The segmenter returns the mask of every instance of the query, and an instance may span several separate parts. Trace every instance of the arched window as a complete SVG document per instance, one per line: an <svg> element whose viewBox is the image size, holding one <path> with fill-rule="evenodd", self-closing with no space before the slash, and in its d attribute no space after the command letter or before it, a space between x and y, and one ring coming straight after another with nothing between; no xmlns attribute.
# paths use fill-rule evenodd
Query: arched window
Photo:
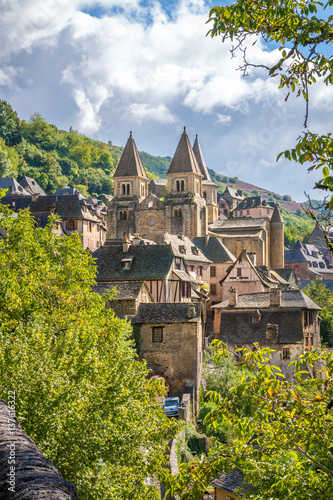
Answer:
<svg viewBox="0 0 333 500"><path fill-rule="evenodd" d="M207 197L207 194L204 190L203 195L203 197L206 201Z"/></svg>
<svg viewBox="0 0 333 500"><path fill-rule="evenodd" d="M126 210L123 214L123 219L126 220L127 220L127 214Z"/></svg>
<svg viewBox="0 0 333 500"><path fill-rule="evenodd" d="M125 195L126 193L126 188L125 184L122 184L122 194Z"/></svg>
<svg viewBox="0 0 333 500"><path fill-rule="evenodd" d="M180 218L182 218L182 211L183 210L179 209L178 216Z"/></svg>
<svg viewBox="0 0 333 500"><path fill-rule="evenodd" d="M123 216L123 212L121 210L119 213L119 220L122 220Z"/></svg>
<svg viewBox="0 0 333 500"><path fill-rule="evenodd" d="M181 180L181 185L180 189L181 191L185 191L185 184L184 180Z"/></svg>
<svg viewBox="0 0 333 500"><path fill-rule="evenodd" d="M176 182L176 191L179 192L180 190L180 182L178 179Z"/></svg>
<svg viewBox="0 0 333 500"><path fill-rule="evenodd" d="M130 184L125 185L127 186L126 194L130 194Z"/></svg>
<svg viewBox="0 0 333 500"><path fill-rule="evenodd" d="M176 208L174 211L174 218L178 218L178 211Z"/></svg>

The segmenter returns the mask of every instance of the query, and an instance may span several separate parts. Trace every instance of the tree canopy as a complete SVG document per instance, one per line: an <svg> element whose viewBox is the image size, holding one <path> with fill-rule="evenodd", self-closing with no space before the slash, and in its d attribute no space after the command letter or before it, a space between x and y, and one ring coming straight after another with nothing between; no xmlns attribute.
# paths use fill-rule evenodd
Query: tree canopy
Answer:
<svg viewBox="0 0 333 500"><path fill-rule="evenodd" d="M2 286L0 292L0 397L7 401L9 391L15 391L17 416L24 430L33 438L44 454L52 460L66 478L75 484L80 499L124 499L135 498L150 499L159 498L158 489L146 479L158 476L164 463L165 444L172 434L174 426L164 415L156 396L164 391L155 380L148 380L149 371L144 363L137 361L130 326L127 322L116 318L112 310L105 307L106 299L92 290L95 283L96 266L90 252L83 250L78 234L73 234L69 237L58 237L53 230L55 218L44 228L36 228L34 220L27 210L14 215L7 207L0 206L1 225L6 235L0 239L0 277Z"/></svg>
<svg viewBox="0 0 333 500"><path fill-rule="evenodd" d="M333 191L333 140L330 132L323 134L308 130L309 98L309 87L322 79L327 86L333 84L333 58L331 45L333 41L333 16L329 10L333 4L332 0L323 3L318 1L284 0L238 0L230 6L211 8L209 21L213 24L210 33L212 37L221 36L223 41L231 40L234 44L232 52L242 51L243 61L239 68L246 74L249 68L265 68L271 78L279 78L280 88L287 90L286 101L292 92L305 99L304 133L298 138L296 147L283 153L285 158L309 165L307 170L320 169L323 174L315 186L328 192ZM281 54L278 60L270 67L260 63L248 61L246 48L248 43L254 43L258 37L265 43L278 48ZM333 208L333 194L328 203L328 208Z"/></svg>

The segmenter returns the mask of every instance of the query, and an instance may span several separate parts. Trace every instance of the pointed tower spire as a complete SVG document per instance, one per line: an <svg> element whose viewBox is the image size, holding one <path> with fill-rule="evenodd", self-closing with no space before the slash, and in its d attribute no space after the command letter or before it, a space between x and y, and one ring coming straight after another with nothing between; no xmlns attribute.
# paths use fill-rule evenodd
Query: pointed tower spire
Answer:
<svg viewBox="0 0 333 500"><path fill-rule="evenodd" d="M198 164L191 145L188 137L186 131L186 127L184 127L184 131L181 137L175 153L168 170L167 174L178 173L189 173L191 172L197 174L202 175L200 168Z"/></svg>
<svg viewBox="0 0 333 500"><path fill-rule="evenodd" d="M123 152L116 170L113 177L134 177L139 176L147 178L147 175L142 163L141 159L134 140L132 136L132 132L131 130L129 138Z"/></svg>
<svg viewBox="0 0 333 500"><path fill-rule="evenodd" d="M193 145L193 151L195 156L201 172L204 177L203 180L206 180L211 181L211 178L207 167L204 159L200 145L197 134L196 137L195 141Z"/></svg>
<svg viewBox="0 0 333 500"><path fill-rule="evenodd" d="M273 222L283 223L282 214L281 216L281 211L280 211L278 206L276 205L270 221L272 223Z"/></svg>

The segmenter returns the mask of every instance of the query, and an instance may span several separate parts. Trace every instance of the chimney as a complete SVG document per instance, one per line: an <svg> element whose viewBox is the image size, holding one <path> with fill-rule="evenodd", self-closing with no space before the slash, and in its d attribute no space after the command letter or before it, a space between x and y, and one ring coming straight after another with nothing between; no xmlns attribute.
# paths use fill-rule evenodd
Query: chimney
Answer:
<svg viewBox="0 0 333 500"><path fill-rule="evenodd" d="M129 238L125 237L124 241L123 242L123 253L128 253L129 249L131 245L131 240L130 242Z"/></svg>
<svg viewBox="0 0 333 500"><path fill-rule="evenodd" d="M187 315L188 319L191 319L196 317L196 309L194 304L189 302L187 310Z"/></svg>
<svg viewBox="0 0 333 500"><path fill-rule="evenodd" d="M236 289L235 289L231 287L229 290L229 306L232 307L236 306L237 304L237 293Z"/></svg>
<svg viewBox="0 0 333 500"><path fill-rule="evenodd" d="M238 195L241 196L243 195L243 193L241 189L238 189L237 192Z"/></svg>
<svg viewBox="0 0 333 500"><path fill-rule="evenodd" d="M140 241L139 234L140 233L136 233L135 232L134 237L132 241L133 245L138 245Z"/></svg>
<svg viewBox="0 0 333 500"><path fill-rule="evenodd" d="M205 238L205 246L207 247L209 243L209 235L206 235Z"/></svg>
<svg viewBox="0 0 333 500"><path fill-rule="evenodd" d="M277 307L281 306L281 289L277 288L274 288L270 289L270 306L273 307Z"/></svg>
<svg viewBox="0 0 333 500"><path fill-rule="evenodd" d="M55 213L56 205L54 204L52 205L50 205L49 209L51 214L54 214Z"/></svg>
<svg viewBox="0 0 333 500"><path fill-rule="evenodd" d="M253 265L256 266L256 253L254 252L250 253L249 252L249 257Z"/></svg>

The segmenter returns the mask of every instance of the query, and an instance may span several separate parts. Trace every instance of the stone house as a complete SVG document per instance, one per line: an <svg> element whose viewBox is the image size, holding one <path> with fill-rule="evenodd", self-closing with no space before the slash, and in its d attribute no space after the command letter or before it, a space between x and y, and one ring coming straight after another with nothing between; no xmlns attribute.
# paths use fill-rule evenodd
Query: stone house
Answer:
<svg viewBox="0 0 333 500"><path fill-rule="evenodd" d="M275 269L284 269L284 223L279 208L275 207L271 219L266 218L255 218L249 217L223 220L219 220L210 226L209 234L221 238L222 242L234 256L238 256L244 248L249 253L256 254L257 266L266 266Z"/></svg>
<svg viewBox="0 0 333 500"><path fill-rule="evenodd" d="M272 219L271 218L275 209L265 200L264 200L259 196L252 197L247 197L240 202L235 208L233 212L234 218L241 217L264 218Z"/></svg>
<svg viewBox="0 0 333 500"><path fill-rule="evenodd" d="M168 185L168 191L162 203L152 192L148 197L148 178L142 163L132 135L130 135L114 175L114 198L110 204L108 226L108 239L120 238L136 234L143 238L163 242L165 232L172 234L183 234L191 238L207 234L208 219L213 220L217 216L216 203L216 196L217 186L208 179L206 174L202 173L195 154L184 129L167 173ZM203 181L207 181L203 188Z"/></svg>
<svg viewBox="0 0 333 500"><path fill-rule="evenodd" d="M269 347L275 350L272 356L272 364L280 368L283 374L287 377L292 376L292 368L288 367L289 363L297 358L307 349L320 346L320 320L318 314L320 307L316 304L300 290L283 290L276 288L264 293L251 293L238 296L236 290L230 288L229 295L229 300L213 306L215 310L214 325L214 336L234 347L242 347L253 348L253 343L257 342L261 346Z"/></svg>
<svg viewBox="0 0 333 500"><path fill-rule="evenodd" d="M229 218L230 212L234 210L236 207L244 198L241 190L236 190L227 186L225 190L219 200L218 204L219 216L218 218L221 219Z"/></svg>
<svg viewBox="0 0 333 500"><path fill-rule="evenodd" d="M123 240L108 240L103 247L94 252L98 267L97 283L136 282L146 281L150 294L155 302L191 302L194 291L195 279L188 273L186 264L183 256L175 256L171 244L154 244L135 238L132 242L128 239ZM200 300L198 294L195 299Z"/></svg>
<svg viewBox="0 0 333 500"><path fill-rule="evenodd" d="M287 289L296 287L298 282L292 269L287 274L284 269L278 270L274 270L264 266L256 266L256 254L248 254L244 249L235 261L228 269L226 273L220 281L221 291L221 301L227 301L230 287L233 287L239 295L250 293L266 292L273 288Z"/></svg>
<svg viewBox="0 0 333 500"><path fill-rule="evenodd" d="M128 282L98 282L94 288L99 294L106 294L112 292L114 293L114 299L107 301L106 306L107 308L111 307L115 312L118 317L123 318L130 316L135 315L141 303L152 303L154 300L149 290L147 283L143 281L130 281Z"/></svg>
<svg viewBox="0 0 333 500"><path fill-rule="evenodd" d="M211 483L214 488L214 500L241 500L242 495L240 492L237 496L234 491L244 492L249 489L249 485L244 482L244 476L242 471L237 468L233 468L229 473L223 472L220 474L219 478L211 480Z"/></svg>
<svg viewBox="0 0 333 500"><path fill-rule="evenodd" d="M185 303L140 303L136 315L131 318L134 335L139 346L140 359L145 359L148 366L152 371L152 376L158 375L163 377L169 389L169 396L181 396L185 393L191 393L194 410L197 414L202 371L203 325L201 304Z"/></svg>
<svg viewBox="0 0 333 500"><path fill-rule="evenodd" d="M198 237L193 239L193 242L211 262L209 266L209 282L210 286L209 295L209 300L207 304L207 314L211 315L212 311L211 306L222 301L222 287L220 282L225 276L230 267L236 260L232 254L223 244L219 238L212 236L207 236L205 237Z"/></svg>
<svg viewBox="0 0 333 500"><path fill-rule="evenodd" d="M330 264L329 264L324 255L325 249L313 244L304 244L299 240L291 250L285 250L285 268L294 269L297 277L301 280L305 280L314 279L319 276L323 277L325 279L333 279L333 271Z"/></svg>
<svg viewBox="0 0 333 500"><path fill-rule="evenodd" d="M311 234L309 239L309 243L316 246L321 252L324 255L325 261L331 265L333 265L333 257L332 252L328 249L324 235L322 229L316 226ZM333 244L333 227L327 227L325 231L329 242Z"/></svg>
<svg viewBox="0 0 333 500"><path fill-rule="evenodd" d="M149 191L153 194L158 198L163 198L166 196L167 192L167 179L165 179L155 178L150 181L149 186Z"/></svg>

